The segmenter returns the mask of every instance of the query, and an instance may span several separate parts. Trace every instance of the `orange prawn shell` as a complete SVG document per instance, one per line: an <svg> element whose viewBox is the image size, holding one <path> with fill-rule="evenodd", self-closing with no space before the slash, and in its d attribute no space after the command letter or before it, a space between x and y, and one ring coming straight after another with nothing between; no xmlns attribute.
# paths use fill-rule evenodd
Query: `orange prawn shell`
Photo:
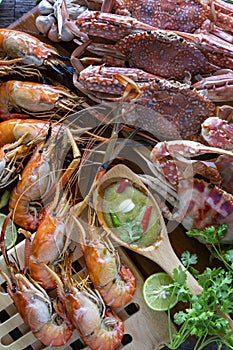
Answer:
<svg viewBox="0 0 233 350"><path fill-rule="evenodd" d="M116 259L113 255L107 248L102 245L90 245L92 244L87 245L81 244L83 254L90 278L95 288L100 292L101 296L106 304L114 308L124 307L128 302L130 302L135 292L136 288L136 279L134 275L131 270L123 265L122 264L118 270L116 263Z"/></svg>
<svg viewBox="0 0 233 350"><path fill-rule="evenodd" d="M59 298L62 299L67 311L69 318L73 324L78 330L82 339L90 349L95 350L114 350L120 343L123 337L124 333L124 326L123 322L115 312L111 309L107 307L103 320L100 316L97 305L91 300L88 300L88 297L84 295L75 288L70 287L68 292L65 293L58 290ZM107 317L115 319L115 324L113 329L109 330L105 327L104 323L104 319L109 318Z"/></svg>
<svg viewBox="0 0 233 350"><path fill-rule="evenodd" d="M32 156L22 172L21 179L11 193L9 204L9 210L13 210L13 219L15 223L24 228L30 230L34 230L38 227L39 219L35 219L32 214L28 213L29 208L29 203L27 193L27 189L35 184L35 177L38 178L38 175L36 171L41 158L41 150L43 150L43 146L39 145ZM40 191L40 189L37 190ZM24 196L21 195L24 194Z"/></svg>
<svg viewBox="0 0 233 350"><path fill-rule="evenodd" d="M33 240L31 254L29 258L29 268L30 274L34 280L40 282L43 287L47 289L52 289L56 287L56 282L52 275L44 266L44 264L48 264L56 260L59 254L63 247L65 238L64 237L64 232L65 230L63 221L58 218L54 216L48 215L45 213L39 225L36 233Z"/></svg>
<svg viewBox="0 0 233 350"><path fill-rule="evenodd" d="M52 55L57 56L58 54L57 50L51 46L41 41L37 38L31 35L24 32L14 30L6 29L0 29L0 50L2 51L12 58L16 58L20 57L33 60L33 57L38 66L39 65L43 64L44 59L48 59Z"/></svg>
<svg viewBox="0 0 233 350"><path fill-rule="evenodd" d="M73 333L74 328L69 319L63 313L63 323L59 325L54 324L51 314L46 301L44 300L42 295L38 296L31 282L27 281L24 275L19 275L14 278L16 284L16 288L9 284L7 288L10 296L14 302L17 309L24 321L30 328L32 332L44 345L49 346L61 346L67 343Z"/></svg>
<svg viewBox="0 0 233 350"><path fill-rule="evenodd" d="M21 108L28 111L36 113L49 111L55 108L56 103L63 97L71 98L71 95L66 89L61 87L44 84L37 83L33 82L25 82L13 80L2 83L0 86L0 115L3 119L11 115L9 107Z"/></svg>
<svg viewBox="0 0 233 350"><path fill-rule="evenodd" d="M100 288L105 285L112 281L112 273L115 269L115 264L113 258L111 264L109 263L112 259L108 259L108 264L106 264L106 258L108 257L109 253L106 248L100 249L97 248L97 245L93 245L91 244L87 245L81 244L81 246L84 258L85 258L85 262L88 268L88 272L91 280L95 286L96 288Z"/></svg>
<svg viewBox="0 0 233 350"><path fill-rule="evenodd" d="M49 125L48 121L37 119L39 120L31 119L19 119L15 118L0 122L0 147L4 146L3 145L12 143L16 141L21 137L27 133L30 135L25 139L25 144L29 140L33 140L33 138L36 138L37 142L44 139L48 132ZM0 107L1 105L1 96L0 98ZM57 127L53 126L53 129Z"/></svg>
<svg viewBox="0 0 233 350"><path fill-rule="evenodd" d="M100 333L97 330L88 336L83 336L83 339L85 342L91 349L96 350L113 350L118 346L119 346L123 337L124 333L124 326L123 322L115 312L115 311L109 308L108 308L105 313L105 318L109 317L109 318L113 317L117 322L117 324L111 334L112 335L111 339L108 340L108 342L104 342L102 338L101 329L99 329Z"/></svg>

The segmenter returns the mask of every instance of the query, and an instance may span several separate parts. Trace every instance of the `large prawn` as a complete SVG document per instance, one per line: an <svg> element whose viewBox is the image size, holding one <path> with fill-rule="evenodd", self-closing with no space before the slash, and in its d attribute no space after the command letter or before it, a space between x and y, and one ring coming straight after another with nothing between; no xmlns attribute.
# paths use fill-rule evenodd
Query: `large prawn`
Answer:
<svg viewBox="0 0 233 350"><path fill-rule="evenodd" d="M0 75L4 74L5 67L9 67L13 65L12 71L14 72L15 67L14 67L17 63L17 68L24 72L28 73L29 69L28 65L36 67L42 67L49 66L60 72L66 70L66 66L63 61L68 59L67 57L61 56L55 48L41 41L37 38L27 33L15 30L0 28L0 53L2 57L2 60L0 60Z"/></svg>
<svg viewBox="0 0 233 350"><path fill-rule="evenodd" d="M67 89L63 87L37 83L33 82L25 82L14 80L5 82L0 85L0 119L5 120L15 118L26 118L30 114L36 117L43 117L55 115L56 116L59 111L70 111L81 102L84 100Z"/></svg>
<svg viewBox="0 0 233 350"><path fill-rule="evenodd" d="M61 192L58 187L53 201L44 209L44 213L32 242L31 249L29 253L29 271L32 278L38 282L46 289L51 289L56 288L56 281L51 273L46 269L45 264L55 269L56 266L63 256L68 246L70 236L72 236L72 222L70 219L70 204L64 192L61 197Z"/></svg>
<svg viewBox="0 0 233 350"><path fill-rule="evenodd" d="M36 144L42 141L47 137L49 128L52 125L52 133L57 133L60 127L60 126L54 123L52 124L48 122L42 120L24 119L26 120L18 119L10 119L12 120L1 122L0 125L0 188L5 187L15 180L19 175L23 168L23 162L24 158L28 156L32 151Z"/></svg>
<svg viewBox="0 0 233 350"><path fill-rule="evenodd" d="M45 120L25 119L24 120L15 118L10 120L1 122L0 125L0 147L9 144L16 142L22 137L24 137L23 143L31 142L33 141L37 143L45 139L48 133L48 130L52 122L44 121ZM52 128L52 132L57 132L60 127L59 125L53 124Z"/></svg>
<svg viewBox="0 0 233 350"><path fill-rule="evenodd" d="M21 179L17 184L11 193L9 204L9 210L13 210L13 219L15 223L27 230L36 230L40 221L35 204L36 206L51 190L62 174L63 168L63 162L66 155L71 144L74 148L76 146L69 129L61 128L55 136L50 138L50 131L48 137L37 146L32 156L26 165L21 175ZM71 143L67 140L71 139Z"/></svg>
<svg viewBox="0 0 233 350"><path fill-rule="evenodd" d="M62 281L54 271L50 270L57 282L57 291L59 298L65 306L68 316L72 323L78 330L82 339L89 348L93 350L114 350L120 343L123 337L124 329L123 321L119 317L111 308L106 308L102 300L97 293L91 290L87 285L87 281L76 282L70 274L63 273Z"/></svg>
<svg viewBox="0 0 233 350"><path fill-rule="evenodd" d="M1 237L1 245L5 260L11 274L11 279L2 269L0 272L4 277L7 283L7 291L24 321L30 328L35 337L41 341L45 346L60 346L66 344L72 335L74 327L69 319L61 302L56 303L52 303L45 290L38 284L33 282L26 277L26 275L20 272L20 268L14 263L10 262L4 248L4 233L9 216L3 224L4 228Z"/></svg>
<svg viewBox="0 0 233 350"><path fill-rule="evenodd" d="M81 247L90 278L96 290L98 290L106 305L116 308L124 307L133 297L136 287L136 278L130 269L121 264L118 252L117 251L108 237L104 237L104 232L98 232L98 228L91 224L88 227L88 234L84 229L78 220L76 218L76 222L81 235Z"/></svg>

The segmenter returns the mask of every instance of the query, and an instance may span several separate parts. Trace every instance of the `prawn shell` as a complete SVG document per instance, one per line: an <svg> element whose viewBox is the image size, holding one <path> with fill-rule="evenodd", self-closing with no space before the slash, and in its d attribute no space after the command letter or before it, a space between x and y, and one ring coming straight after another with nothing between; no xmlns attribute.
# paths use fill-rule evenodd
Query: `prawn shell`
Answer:
<svg viewBox="0 0 233 350"><path fill-rule="evenodd" d="M58 54L57 50L50 45L46 44L35 37L29 34L19 31L7 29L0 29L0 46L2 51L8 56L12 58L22 58L24 64L34 64L40 66L44 64L44 60L48 59L52 54L55 58Z"/></svg>

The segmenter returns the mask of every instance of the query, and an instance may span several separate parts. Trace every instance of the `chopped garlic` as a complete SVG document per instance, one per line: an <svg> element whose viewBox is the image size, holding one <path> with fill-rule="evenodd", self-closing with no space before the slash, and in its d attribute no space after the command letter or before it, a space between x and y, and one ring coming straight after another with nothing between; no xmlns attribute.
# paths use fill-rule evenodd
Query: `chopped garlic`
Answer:
<svg viewBox="0 0 233 350"><path fill-rule="evenodd" d="M127 199L122 202L120 204L118 208L119 210L120 211L124 213L126 213L132 210L133 208L134 210L135 205L131 199Z"/></svg>

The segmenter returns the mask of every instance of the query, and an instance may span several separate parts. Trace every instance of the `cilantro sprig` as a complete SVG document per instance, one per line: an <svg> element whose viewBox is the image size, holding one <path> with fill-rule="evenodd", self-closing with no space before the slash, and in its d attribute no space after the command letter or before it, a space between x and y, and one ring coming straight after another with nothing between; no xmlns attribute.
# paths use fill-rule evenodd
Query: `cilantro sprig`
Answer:
<svg viewBox="0 0 233 350"><path fill-rule="evenodd" d="M197 264L197 256L188 252L184 252L181 257L182 262L186 269L178 268L173 270L173 283L169 285L170 293L177 295L179 301L186 302L188 306L185 310L175 313L174 318L174 322L180 327L176 334L172 334L171 327L171 315L169 309L168 315L170 334L170 343L167 345L169 349L176 349L190 336L195 336L197 340L194 350L200 350L210 343L215 342L220 350L224 344L227 349L233 349L233 335L232 331L229 327L228 314L232 312L233 308L233 279L232 268L228 269L220 267L211 268L207 267L201 274L191 266ZM187 273L188 268L194 274L203 290L196 295L192 295L189 289L186 285ZM232 256L231 250L227 252L229 260Z"/></svg>
<svg viewBox="0 0 233 350"><path fill-rule="evenodd" d="M186 234L190 237L195 237L200 239L209 246L210 249L212 254L212 258L215 257L222 261L227 269L231 271L233 274L233 248L226 246L220 244L221 240L229 227L225 224L220 224L217 228L213 226L206 227L204 230L193 229L189 230Z"/></svg>

